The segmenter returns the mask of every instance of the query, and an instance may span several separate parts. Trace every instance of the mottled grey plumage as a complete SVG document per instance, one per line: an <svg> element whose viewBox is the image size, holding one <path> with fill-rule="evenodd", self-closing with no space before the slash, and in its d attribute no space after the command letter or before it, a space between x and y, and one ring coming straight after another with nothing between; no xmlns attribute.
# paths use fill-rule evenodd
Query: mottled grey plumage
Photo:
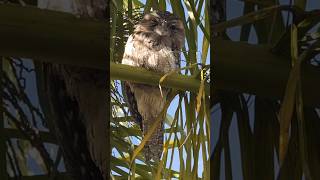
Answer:
<svg viewBox="0 0 320 180"><path fill-rule="evenodd" d="M183 45L185 36L183 23L178 17L168 12L156 11L145 15L143 19L136 25L133 34L128 39L126 45L122 63L133 66L142 67L156 72L167 73L179 67L179 62L180 52ZM126 82L125 85L127 100L128 98L129 109L132 115L137 121L142 129L145 136L155 120L161 112L165 104L168 93L167 89L162 89L163 97L161 96L159 88L156 86ZM153 160L158 161L161 156L163 148L163 124L161 123L145 146L145 156L147 161Z"/></svg>

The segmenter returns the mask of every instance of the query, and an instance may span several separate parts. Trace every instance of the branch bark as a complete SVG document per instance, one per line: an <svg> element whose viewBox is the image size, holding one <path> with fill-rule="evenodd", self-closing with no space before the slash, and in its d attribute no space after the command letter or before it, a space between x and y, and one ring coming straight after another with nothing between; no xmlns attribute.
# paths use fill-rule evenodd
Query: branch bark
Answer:
<svg viewBox="0 0 320 180"><path fill-rule="evenodd" d="M260 45L252 45L245 43L220 40L216 40L213 49L213 55L214 59L213 63L214 71L213 87L216 89L223 89L238 92L242 92L254 94L265 97L271 98L276 100L282 98L285 92L285 89L291 67L290 60L275 55L270 52L268 47ZM302 66L302 79L304 102L307 106L316 107L320 107L320 83L320 71L319 67L306 64ZM232 49L232 53L230 53L229 49Z"/></svg>
<svg viewBox="0 0 320 180"><path fill-rule="evenodd" d="M130 82L149 84L158 86L160 78L165 74L161 74L149 71L143 68L134 67L126 65L113 63L114 62L110 62L110 73L111 79L119 80L132 81ZM194 92L198 92L200 85L200 80L198 80L194 78L186 76L187 75L172 74L167 77L161 84L161 86L174 88L181 90L185 90ZM205 88L205 92L208 96L210 92L208 83L206 83Z"/></svg>
<svg viewBox="0 0 320 180"><path fill-rule="evenodd" d="M27 58L40 59L51 62L66 64L76 64L80 66L90 67L100 69L107 69L107 41L106 43L107 35L106 31L107 27L106 22L85 18L78 18L71 14L41 9L29 6L23 7L16 5L0 4L0 54L4 56L23 57Z"/></svg>

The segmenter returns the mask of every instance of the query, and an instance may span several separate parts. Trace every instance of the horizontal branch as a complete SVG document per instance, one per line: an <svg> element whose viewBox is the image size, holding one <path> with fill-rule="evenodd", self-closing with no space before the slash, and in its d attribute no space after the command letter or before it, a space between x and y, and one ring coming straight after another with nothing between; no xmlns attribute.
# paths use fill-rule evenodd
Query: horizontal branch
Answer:
<svg viewBox="0 0 320 180"><path fill-rule="evenodd" d="M213 64L213 85L214 89L222 89L248 93L275 99L282 99L284 94L291 67L291 60L286 58L277 56L271 53L268 47L260 45L252 45L245 43L220 40L216 40L213 49L213 55L214 59ZM309 106L320 107L320 68L306 64L302 66L302 84L304 103ZM230 49L232 49L232 53L230 53Z"/></svg>
<svg viewBox="0 0 320 180"><path fill-rule="evenodd" d="M60 12L45 10L30 6L24 7L16 5L0 4L0 56L8 56L30 58L57 63L77 65L102 69L107 69L107 22L101 22L91 19L78 18L71 14Z"/></svg>
<svg viewBox="0 0 320 180"><path fill-rule="evenodd" d="M134 67L126 65L120 64L116 64L112 62L110 64L110 73L111 79L118 80L122 80L134 82L139 83L143 83L158 86L160 78L165 74L154 73L156 72L149 71L143 68ZM187 91L198 92L199 90L200 84L200 80L184 75L176 74L172 74L165 79L161 85L165 87L169 87ZM208 96L210 92L209 89L209 84L206 83L205 88L205 92Z"/></svg>

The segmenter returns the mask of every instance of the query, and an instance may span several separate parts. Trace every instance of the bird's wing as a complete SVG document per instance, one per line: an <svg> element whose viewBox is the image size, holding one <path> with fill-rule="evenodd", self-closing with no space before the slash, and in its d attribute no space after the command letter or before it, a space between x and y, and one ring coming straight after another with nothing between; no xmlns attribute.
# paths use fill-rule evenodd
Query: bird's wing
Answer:
<svg viewBox="0 0 320 180"><path fill-rule="evenodd" d="M138 110L137 103L134 94L131 90L128 84L128 82L124 82L124 89L126 94L128 107L130 112L132 116L135 120L138 125L140 126L141 130L143 130L142 119L142 117Z"/></svg>

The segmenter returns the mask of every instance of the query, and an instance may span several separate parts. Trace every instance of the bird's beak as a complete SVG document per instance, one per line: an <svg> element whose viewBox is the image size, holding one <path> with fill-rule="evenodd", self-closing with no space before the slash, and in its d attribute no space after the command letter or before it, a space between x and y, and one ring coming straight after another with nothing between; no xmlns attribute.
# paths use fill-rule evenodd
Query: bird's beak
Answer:
<svg viewBox="0 0 320 180"><path fill-rule="evenodd" d="M169 32L166 26L166 23L162 23L161 26L158 27L155 31L155 32L161 36L168 36L169 34Z"/></svg>

